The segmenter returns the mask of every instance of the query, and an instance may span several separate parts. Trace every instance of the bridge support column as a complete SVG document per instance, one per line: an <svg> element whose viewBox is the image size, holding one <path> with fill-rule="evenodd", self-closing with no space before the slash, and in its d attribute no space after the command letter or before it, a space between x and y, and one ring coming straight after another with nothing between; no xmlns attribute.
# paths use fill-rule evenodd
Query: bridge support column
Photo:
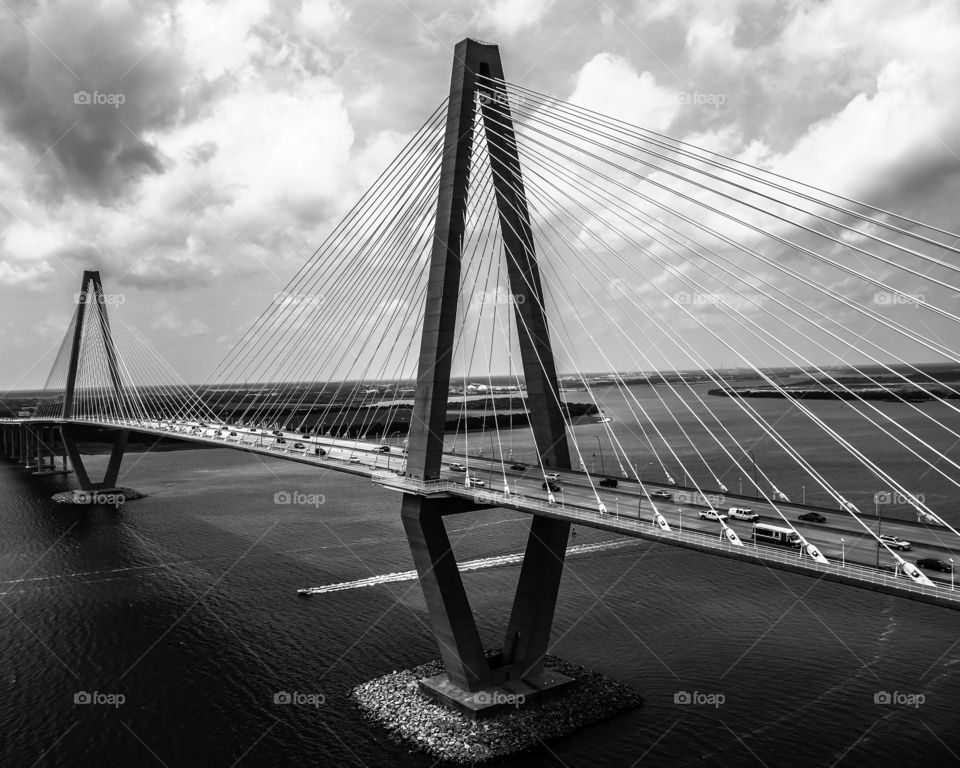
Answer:
<svg viewBox="0 0 960 768"><path fill-rule="evenodd" d="M129 430L123 429L116 430L113 441L110 456L103 480L99 482L91 481L78 448L75 431L69 426L65 425L61 429L61 438L67 455L78 480L81 490L89 490L108 489L115 488L121 464L125 451Z"/></svg>
<svg viewBox="0 0 960 768"><path fill-rule="evenodd" d="M413 494L404 494L401 510L403 524L419 576L434 634L440 647L441 656L450 682L466 691L475 691L490 685L490 671L473 613L469 603L443 521L445 501L427 499Z"/></svg>
<svg viewBox="0 0 960 768"><path fill-rule="evenodd" d="M561 406L538 266L508 100L502 83L503 73L498 47L468 39L458 43L454 56L432 252L427 285L417 382L410 428L407 474L426 483L440 479L459 291L474 138L481 116L491 167L511 293L524 299L514 303L531 426L542 465L570 468L565 416ZM460 706L470 698L462 693L522 681L529 693L565 683L560 675L543 675L543 661L548 646L570 527L569 523L539 516L533 517L503 650L489 660L484 654L478 632L443 524L441 505L454 502L406 496L401 513L450 685L461 689L451 701ZM432 680L433 692L443 700L445 682Z"/></svg>

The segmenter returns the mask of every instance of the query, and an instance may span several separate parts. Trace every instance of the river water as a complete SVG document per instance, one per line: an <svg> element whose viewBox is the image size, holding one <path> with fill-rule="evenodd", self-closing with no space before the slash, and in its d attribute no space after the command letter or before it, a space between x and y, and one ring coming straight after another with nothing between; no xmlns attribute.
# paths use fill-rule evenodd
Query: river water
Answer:
<svg viewBox="0 0 960 768"><path fill-rule="evenodd" d="M0 766L424 766L433 763L364 723L347 694L359 682L436 657L417 582L390 583L299 598L295 591L412 569L399 518L399 497L356 478L223 449L127 454L123 482L149 495L120 509L59 507L48 498L71 481L30 476L11 462L0 463L0 580L3 584ZM960 763L960 616L951 611L642 541L569 558L552 638L554 653L632 684L647 698L643 707L501 766L892 766ZM447 518L451 539L461 561L521 552L527 522L517 513L492 510ZM485 644L498 647L518 569L508 565L464 574ZM800 423L784 416L777 427L813 454L855 495L863 487L842 458ZM753 452L792 498L802 491L791 486L788 466L761 442ZM950 487L926 475L919 487L939 508L950 509ZM619 540L611 534L578 528L575 545ZM603 404L626 441L628 415L612 402ZM585 424L576 430L585 452L602 427ZM834 403L816 403L840 421L856 419ZM278 692L307 694L299 705L274 703ZM636 388L654 413L659 404L648 388ZM785 410L782 401L753 401L758 409ZM302 503L276 504L275 495L284 491ZM743 423L737 439L757 438ZM630 447L644 462L642 439ZM902 462L905 477L922 474ZM92 457L95 473L106 457Z"/></svg>

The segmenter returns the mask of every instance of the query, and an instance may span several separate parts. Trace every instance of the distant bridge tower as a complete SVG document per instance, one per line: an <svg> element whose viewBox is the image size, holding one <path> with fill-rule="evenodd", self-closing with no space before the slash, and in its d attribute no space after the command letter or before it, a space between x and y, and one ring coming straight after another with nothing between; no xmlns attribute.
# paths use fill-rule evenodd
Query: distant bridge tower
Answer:
<svg viewBox="0 0 960 768"><path fill-rule="evenodd" d="M113 488L116 484L129 432L128 428L115 430L109 462L102 482L91 482L77 445L78 435L76 424L66 423L75 418L75 400L86 316L88 310L96 312L98 325L105 349L105 355L112 388L118 405L125 397L114 343L107 314L106 303L99 271L84 271L79 292L61 416L64 422L61 428L62 441L82 490Z"/></svg>
<svg viewBox="0 0 960 768"><path fill-rule="evenodd" d="M564 415L559 405L559 391L522 176L506 94L498 46L467 39L456 45L447 117L433 246L429 272L417 383L409 437L408 476L427 481L439 479L451 372L476 112L479 104L492 171L511 293L525 296L525 301L514 302L531 425L542 464L558 468L571 468ZM443 522L443 516L481 508L466 501L404 493L402 517L424 593L433 629L438 640L447 678L432 684L441 697L470 700L468 693L521 679L536 691L563 682L543 671L543 661L548 645L571 524L539 515L533 517L501 657L486 657Z"/></svg>

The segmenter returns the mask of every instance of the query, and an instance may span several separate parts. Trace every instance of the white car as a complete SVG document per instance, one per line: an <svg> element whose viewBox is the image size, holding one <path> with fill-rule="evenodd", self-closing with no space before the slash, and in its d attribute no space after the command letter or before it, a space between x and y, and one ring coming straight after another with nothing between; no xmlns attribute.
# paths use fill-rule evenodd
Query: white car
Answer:
<svg viewBox="0 0 960 768"><path fill-rule="evenodd" d="M450 470L456 472L465 472L467 471L466 467L462 464L454 462L456 463L450 463L449 468Z"/></svg>
<svg viewBox="0 0 960 768"><path fill-rule="evenodd" d="M750 508L746 508L730 507L727 513L730 518L751 522L755 522L759 519L759 515Z"/></svg>
<svg viewBox="0 0 960 768"><path fill-rule="evenodd" d="M360 457L355 455L351 455L349 458L349 463L361 463L361 461Z"/></svg>
<svg viewBox="0 0 960 768"><path fill-rule="evenodd" d="M712 509L702 510L698 512L698 517L701 519L719 521L723 521L727 519L727 515L718 512Z"/></svg>
<svg viewBox="0 0 960 768"><path fill-rule="evenodd" d="M557 473L549 473L544 475L547 481L557 481L560 479L560 475Z"/></svg>
<svg viewBox="0 0 960 768"><path fill-rule="evenodd" d="M467 476L464 481L465 487L485 487L485 482L476 478L471 477Z"/></svg>
<svg viewBox="0 0 960 768"><path fill-rule="evenodd" d="M910 550L912 546L911 542L902 539L896 536L882 535L879 538L878 547L885 543L889 548L904 551Z"/></svg>

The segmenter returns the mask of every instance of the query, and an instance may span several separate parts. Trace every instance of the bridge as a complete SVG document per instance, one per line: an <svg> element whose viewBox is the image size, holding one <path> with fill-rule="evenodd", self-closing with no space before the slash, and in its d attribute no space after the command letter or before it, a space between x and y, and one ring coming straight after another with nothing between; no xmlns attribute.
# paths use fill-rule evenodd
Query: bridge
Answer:
<svg viewBox="0 0 960 768"><path fill-rule="evenodd" d="M38 403L0 421L1 450L40 473L73 471L83 492L115 490L130 434L237 450L340 472L400 493L400 511L447 674L428 684L439 698L475 708L476 692L518 682L537 692L562 683L543 669L571 526L586 526L955 609L960 606L951 568L958 551L954 522L910 488L897 466L908 459L956 490L960 467L938 440L954 444L958 391L905 358L917 350L958 366L960 359L931 329L881 312L883 306L909 305L939 324L960 321L938 297L953 293L957 235L588 110L506 81L497 46L466 39L455 50L450 94L201 386L186 385L105 293L99 271L84 272L73 315ZM530 515L529 536L501 652L491 656L484 650L444 525L447 515L501 507ZM911 507L917 520L885 520L882 529L845 496L815 455L802 450L704 352L704 344L724 350L828 446ZM764 436L831 505L798 504L781 491L791 480L759 465L735 432L734 419ZM849 404L858 434L843 435L814 404L813 396ZM88 440L106 440L112 448L103 479L91 478L81 451ZM755 360L762 351L805 374L800 389ZM843 360L841 352L864 362L854 383L814 358ZM628 419L606 417L604 392L618 396ZM746 482L754 494L730 493L723 476ZM529 457L515 460L512 440L522 434ZM621 370L624 359L644 375L584 373ZM607 474L602 464L604 443L618 472ZM868 320L881 333L859 332L853 318ZM879 438L895 460L870 455ZM592 439L601 449L601 472L592 464ZM489 434L489 455L470 453L470 441L482 447ZM678 371L670 355L688 363L697 376ZM570 384L588 401L575 410ZM712 384L716 395L703 396L696 383ZM943 418L921 405L932 402L951 418ZM642 479L648 465L663 479ZM950 565L940 572L915 561ZM637 397L637 381L651 394Z"/></svg>

